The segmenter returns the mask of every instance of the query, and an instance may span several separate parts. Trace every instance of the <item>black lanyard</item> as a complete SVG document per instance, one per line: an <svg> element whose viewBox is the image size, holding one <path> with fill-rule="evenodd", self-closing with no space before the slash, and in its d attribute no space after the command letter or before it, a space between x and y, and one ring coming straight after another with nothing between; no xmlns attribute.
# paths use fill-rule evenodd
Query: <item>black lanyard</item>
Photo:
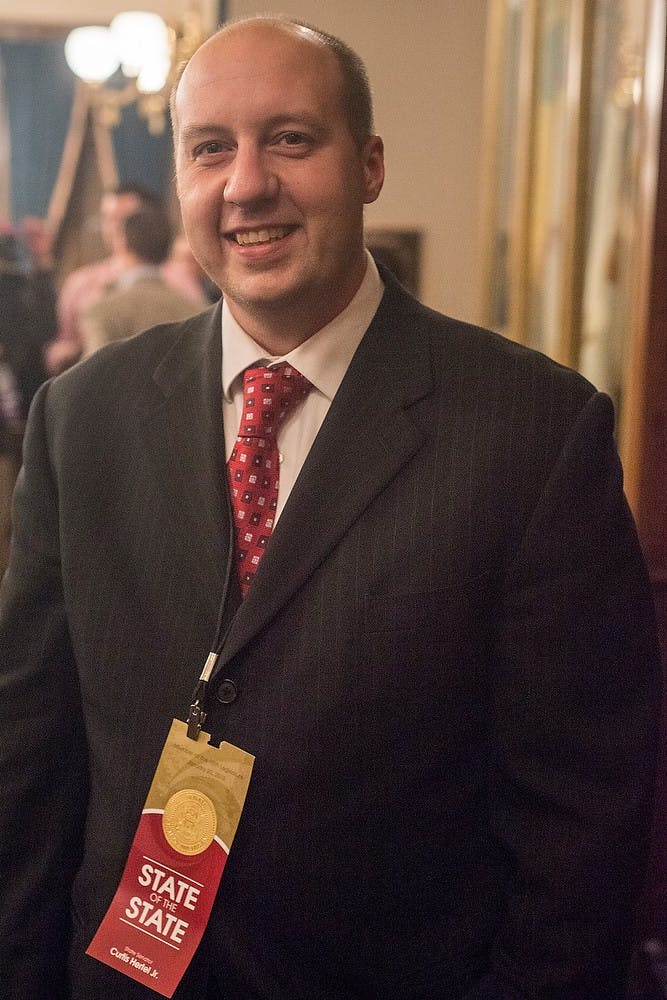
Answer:
<svg viewBox="0 0 667 1000"><path fill-rule="evenodd" d="M204 708L208 685L217 664L231 627L233 619L225 625L225 617L226 605L229 595L232 568L235 562L236 544L231 501L229 490L225 490L227 505L229 532L228 556L226 566L222 597L220 605L214 643L211 651L208 655L192 696L187 719L187 737L193 740L197 741L206 719L207 714Z"/></svg>

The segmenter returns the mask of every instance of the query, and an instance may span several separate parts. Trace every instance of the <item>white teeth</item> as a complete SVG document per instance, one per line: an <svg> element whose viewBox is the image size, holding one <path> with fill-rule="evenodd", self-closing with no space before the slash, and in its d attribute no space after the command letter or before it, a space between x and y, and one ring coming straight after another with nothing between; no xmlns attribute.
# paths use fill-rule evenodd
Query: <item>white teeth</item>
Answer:
<svg viewBox="0 0 667 1000"><path fill-rule="evenodd" d="M270 242L281 239L288 234L289 229L285 227L272 227L270 228L265 228L253 231L240 232L235 234L235 239L238 244L242 246Z"/></svg>

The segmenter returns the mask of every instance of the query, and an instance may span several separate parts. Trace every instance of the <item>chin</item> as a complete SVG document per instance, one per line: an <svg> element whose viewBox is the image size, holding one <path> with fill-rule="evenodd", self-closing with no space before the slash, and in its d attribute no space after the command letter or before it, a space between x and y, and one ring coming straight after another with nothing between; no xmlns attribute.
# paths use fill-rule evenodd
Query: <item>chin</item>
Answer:
<svg viewBox="0 0 667 1000"><path fill-rule="evenodd" d="M238 281L229 280L222 286L223 290L227 289L228 296L249 308L266 308L272 306L278 307L294 305L313 296L313 288L302 281L286 280L267 271L251 278ZM320 295L320 290L314 294Z"/></svg>

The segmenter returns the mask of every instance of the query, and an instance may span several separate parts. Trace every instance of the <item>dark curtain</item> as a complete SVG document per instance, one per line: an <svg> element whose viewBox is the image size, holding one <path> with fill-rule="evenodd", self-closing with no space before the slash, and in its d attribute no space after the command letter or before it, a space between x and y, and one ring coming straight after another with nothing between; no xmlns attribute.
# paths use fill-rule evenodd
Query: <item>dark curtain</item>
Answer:
<svg viewBox="0 0 667 1000"><path fill-rule="evenodd" d="M4 69L4 89L10 138L11 200L13 218L17 221L26 215L45 216L57 177L69 124L76 80L67 66L62 42L29 42L12 40L0 42L0 56ZM121 122L111 133L119 181L139 181L162 195L167 190L172 169L171 136L168 119L164 134L156 136L150 134L145 120L138 114L135 105L124 110Z"/></svg>
<svg viewBox="0 0 667 1000"><path fill-rule="evenodd" d="M138 114L135 104L124 109L121 122L112 131L112 140L118 175L120 182L139 182L161 195L166 194L173 171L172 139L168 112L167 114L164 134L151 136L146 121Z"/></svg>
<svg viewBox="0 0 667 1000"><path fill-rule="evenodd" d="M8 39L0 41L0 69L3 73L5 99L10 138L11 198L12 216L16 221L29 214L45 218L59 169L69 124L76 80L65 62L63 41L28 41ZM172 143L168 113L164 134L151 136L145 121L138 113L134 105L124 110L121 123L111 132L112 143L118 176L121 182L140 182L163 195L168 191L173 170ZM217 11L219 24L226 19L226 1L219 0Z"/></svg>
<svg viewBox="0 0 667 1000"><path fill-rule="evenodd" d="M0 60L4 69L4 89L10 138L11 200L13 217L18 220L27 215L45 216L58 172L69 122L75 80L65 62L63 46L60 42L31 42L4 40L0 44Z"/></svg>

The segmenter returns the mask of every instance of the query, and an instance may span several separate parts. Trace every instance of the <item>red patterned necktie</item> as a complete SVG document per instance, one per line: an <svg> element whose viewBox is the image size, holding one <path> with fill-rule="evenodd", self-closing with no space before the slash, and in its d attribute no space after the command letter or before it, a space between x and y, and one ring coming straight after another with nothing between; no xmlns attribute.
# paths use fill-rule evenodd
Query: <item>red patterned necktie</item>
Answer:
<svg viewBox="0 0 667 1000"><path fill-rule="evenodd" d="M242 594L246 594L272 532L277 508L279 476L279 455L277 443L277 431L287 415L304 399L311 387L307 379L284 361L275 367L249 368L244 373L244 393L243 408L238 435L227 465L237 543L237 565Z"/></svg>

